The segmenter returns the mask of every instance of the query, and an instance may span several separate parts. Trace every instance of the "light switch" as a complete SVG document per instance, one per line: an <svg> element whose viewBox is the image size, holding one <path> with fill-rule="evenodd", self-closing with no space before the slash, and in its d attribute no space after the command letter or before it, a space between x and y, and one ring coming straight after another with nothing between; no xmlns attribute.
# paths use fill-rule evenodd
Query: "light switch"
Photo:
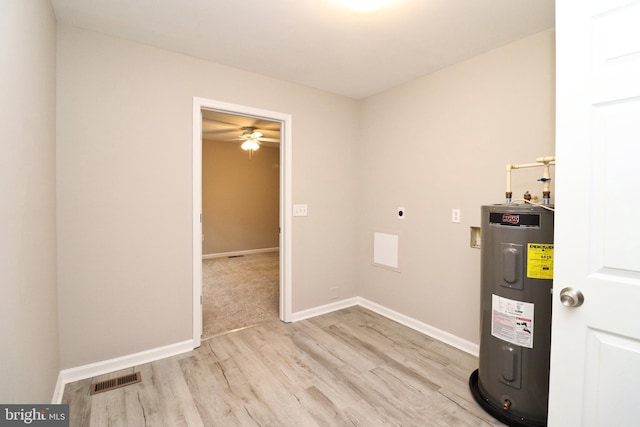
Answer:
<svg viewBox="0 0 640 427"><path fill-rule="evenodd" d="M307 216L308 212L307 204L294 204L293 207L293 216L296 217Z"/></svg>

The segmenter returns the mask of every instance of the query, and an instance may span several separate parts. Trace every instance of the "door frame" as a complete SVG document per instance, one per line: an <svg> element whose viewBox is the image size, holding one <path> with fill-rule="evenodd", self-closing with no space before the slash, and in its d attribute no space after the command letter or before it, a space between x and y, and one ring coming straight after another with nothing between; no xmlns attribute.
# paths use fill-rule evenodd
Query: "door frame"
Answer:
<svg viewBox="0 0 640 427"><path fill-rule="evenodd" d="M212 110L232 114L252 117L269 120L281 123L280 152L280 165L279 169L280 177L279 224L280 228L279 243L280 247L279 268L279 317L281 321L291 322L292 312L292 204L292 122L292 118L290 114L275 112L261 109L202 98L193 97L193 106L192 169L193 173L192 222L193 239L192 258L193 274L192 278L193 296L193 348L200 347L203 324L202 313L202 115L201 110Z"/></svg>

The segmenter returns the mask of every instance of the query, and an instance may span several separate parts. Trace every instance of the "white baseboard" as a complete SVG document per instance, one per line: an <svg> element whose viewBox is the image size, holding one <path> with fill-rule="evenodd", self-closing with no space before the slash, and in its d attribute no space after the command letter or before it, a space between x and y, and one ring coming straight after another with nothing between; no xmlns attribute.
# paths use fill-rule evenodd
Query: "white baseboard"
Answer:
<svg viewBox="0 0 640 427"><path fill-rule="evenodd" d="M318 316L336 311L356 305L358 305L358 297L342 300L336 302L321 306L316 307L298 312L292 314L292 322L295 322Z"/></svg>
<svg viewBox="0 0 640 427"><path fill-rule="evenodd" d="M62 401L65 385L71 382L77 381L120 370L151 362L193 350L193 340L187 340L185 341L124 356L81 366L67 369L60 371L52 400L52 404L58 404Z"/></svg>
<svg viewBox="0 0 640 427"><path fill-rule="evenodd" d="M478 357L479 353L479 346L476 344L437 328L407 316L361 297L352 298L298 312L292 314L292 321L295 322L335 311L357 305L361 306L430 337L452 346L472 355Z"/></svg>
<svg viewBox="0 0 640 427"><path fill-rule="evenodd" d="M479 345L432 326L368 300L364 298L358 297L358 305L368 309L408 327L440 341L444 343L452 346L472 355L478 357L479 353Z"/></svg>
<svg viewBox="0 0 640 427"><path fill-rule="evenodd" d="M254 254L272 252L278 252L280 247L275 247L273 248L266 248L246 250L230 252L219 253L207 254L202 254L202 259L210 259L226 257L235 256L249 255Z"/></svg>

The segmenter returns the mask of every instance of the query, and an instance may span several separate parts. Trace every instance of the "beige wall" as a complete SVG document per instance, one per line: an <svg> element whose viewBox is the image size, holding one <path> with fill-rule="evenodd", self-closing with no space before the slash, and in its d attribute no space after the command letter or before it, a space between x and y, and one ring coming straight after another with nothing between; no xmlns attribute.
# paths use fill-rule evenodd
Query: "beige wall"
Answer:
<svg viewBox="0 0 640 427"><path fill-rule="evenodd" d="M62 25L58 30L58 251L61 366L68 368L191 339L191 160L192 98L196 96L290 114L293 118L293 202L309 205L309 217L293 217L293 312L330 303L330 288L340 287L340 298L361 296L473 342L479 342L479 250L469 248L469 225L479 225L480 205L503 201L505 163L525 163L554 152L554 32L540 33L360 102L177 54ZM371 266L372 234L375 230L400 234L400 273ZM534 174L516 174L513 187L516 194L539 188ZM450 223L451 208L461 208L462 224ZM406 220L396 220L396 207L406 207Z"/></svg>
<svg viewBox="0 0 640 427"><path fill-rule="evenodd" d="M530 163L540 156L554 154L554 94L555 88L554 31L545 31L450 67L369 99L363 101L362 136L366 149L361 151L359 252L358 271L360 295L413 318L475 343L479 342L479 306L480 250L470 248L469 226L480 226L480 205L504 202L505 180L505 165L509 163ZM399 235L399 273L372 266L372 234L376 230ZM514 172L514 196L520 196L526 189L541 196L540 184L534 180L541 176L539 170ZM461 224L451 223L451 208L461 208ZM401 221L395 218L398 205L406 208L406 218Z"/></svg>
<svg viewBox="0 0 640 427"><path fill-rule="evenodd" d="M263 146L254 153L250 161L248 153L241 149L239 143L203 141L202 203L203 217L203 255L269 248L277 248L279 244L279 207L280 149L273 147Z"/></svg>
<svg viewBox="0 0 640 427"><path fill-rule="evenodd" d="M58 320L56 279L55 184L55 48L56 24L54 14L48 1L3 0L0 13L0 81L2 85L0 100L0 248L0 284L2 291L0 302L0 403L46 403L51 401L58 371Z"/></svg>
<svg viewBox="0 0 640 427"><path fill-rule="evenodd" d="M192 339L192 231L191 216L193 191L191 173L192 104L194 96L293 115L293 201L309 204L310 215L293 221L293 308L294 312L331 302L329 288L339 285L343 298L357 295L354 262L356 242L356 169L358 158L358 102L346 98L222 66L213 63L62 25L58 26L58 239L61 366L68 368Z"/></svg>

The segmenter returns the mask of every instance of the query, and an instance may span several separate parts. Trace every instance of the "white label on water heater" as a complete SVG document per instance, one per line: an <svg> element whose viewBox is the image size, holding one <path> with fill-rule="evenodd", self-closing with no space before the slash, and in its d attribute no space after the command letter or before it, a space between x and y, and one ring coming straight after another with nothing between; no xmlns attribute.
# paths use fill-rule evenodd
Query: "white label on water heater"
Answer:
<svg viewBox="0 0 640 427"><path fill-rule="evenodd" d="M513 344L528 348L533 348L534 316L534 304L505 298L492 294L492 313L491 334L495 337Z"/></svg>

